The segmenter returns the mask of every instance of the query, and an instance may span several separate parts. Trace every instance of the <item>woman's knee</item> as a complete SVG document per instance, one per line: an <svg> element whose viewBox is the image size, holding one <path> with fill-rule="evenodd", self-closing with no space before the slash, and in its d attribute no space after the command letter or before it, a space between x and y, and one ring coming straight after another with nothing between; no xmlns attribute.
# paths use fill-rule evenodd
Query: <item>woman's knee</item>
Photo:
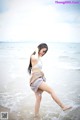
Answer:
<svg viewBox="0 0 80 120"><path fill-rule="evenodd" d="M41 102L42 96L41 94L37 94L36 96L36 100L39 102Z"/></svg>

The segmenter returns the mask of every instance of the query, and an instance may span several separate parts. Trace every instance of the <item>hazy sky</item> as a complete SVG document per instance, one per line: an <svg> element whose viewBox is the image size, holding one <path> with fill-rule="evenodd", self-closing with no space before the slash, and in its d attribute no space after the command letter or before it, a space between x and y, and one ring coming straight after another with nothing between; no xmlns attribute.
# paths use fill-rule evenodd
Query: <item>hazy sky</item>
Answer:
<svg viewBox="0 0 80 120"><path fill-rule="evenodd" d="M65 0L0 0L0 37L0 41L31 41L44 41L63 42L80 42L80 2L78 3L67 3L63 4L58 2L65 2ZM78 0L72 0L75 1L80 1Z"/></svg>

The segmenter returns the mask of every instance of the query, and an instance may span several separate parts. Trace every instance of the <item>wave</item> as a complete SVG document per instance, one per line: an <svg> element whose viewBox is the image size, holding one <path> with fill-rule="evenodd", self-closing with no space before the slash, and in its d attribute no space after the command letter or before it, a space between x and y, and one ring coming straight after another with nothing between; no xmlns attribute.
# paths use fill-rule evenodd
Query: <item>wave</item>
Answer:
<svg viewBox="0 0 80 120"><path fill-rule="evenodd" d="M54 117L51 119L49 120L80 120L80 106L74 106L73 108L64 112L65 111L61 111L61 113L60 113L58 118Z"/></svg>
<svg viewBox="0 0 80 120"><path fill-rule="evenodd" d="M59 120L80 120L80 106L74 106L72 109L61 113L58 119Z"/></svg>
<svg viewBox="0 0 80 120"><path fill-rule="evenodd" d="M55 65L54 66L58 67L56 68L69 69L76 70L80 71L80 66L75 64L75 63L64 62L60 62L59 61L55 62Z"/></svg>

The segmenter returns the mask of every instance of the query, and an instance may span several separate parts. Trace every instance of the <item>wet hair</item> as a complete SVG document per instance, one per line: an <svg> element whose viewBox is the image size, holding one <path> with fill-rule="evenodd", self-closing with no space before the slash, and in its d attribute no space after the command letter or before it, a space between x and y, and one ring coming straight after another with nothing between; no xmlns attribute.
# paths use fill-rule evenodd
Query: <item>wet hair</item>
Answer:
<svg viewBox="0 0 80 120"><path fill-rule="evenodd" d="M48 47L46 43L42 43L37 46L39 50L38 52L40 52L41 49L46 48L45 54L48 50ZM31 57L30 60L28 68L28 73L31 74L32 65L31 62ZM35 50L32 54L33 55L37 54L36 53Z"/></svg>

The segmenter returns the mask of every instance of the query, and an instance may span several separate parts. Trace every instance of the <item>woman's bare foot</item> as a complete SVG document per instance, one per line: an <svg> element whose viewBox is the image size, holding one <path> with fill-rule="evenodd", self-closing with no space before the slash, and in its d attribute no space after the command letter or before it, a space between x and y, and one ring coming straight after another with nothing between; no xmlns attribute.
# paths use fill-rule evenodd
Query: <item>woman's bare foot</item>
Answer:
<svg viewBox="0 0 80 120"><path fill-rule="evenodd" d="M34 115L34 120L42 120L40 115L39 114L35 114L37 115Z"/></svg>
<svg viewBox="0 0 80 120"><path fill-rule="evenodd" d="M61 109L64 111L68 110L72 108L71 106L65 106Z"/></svg>

